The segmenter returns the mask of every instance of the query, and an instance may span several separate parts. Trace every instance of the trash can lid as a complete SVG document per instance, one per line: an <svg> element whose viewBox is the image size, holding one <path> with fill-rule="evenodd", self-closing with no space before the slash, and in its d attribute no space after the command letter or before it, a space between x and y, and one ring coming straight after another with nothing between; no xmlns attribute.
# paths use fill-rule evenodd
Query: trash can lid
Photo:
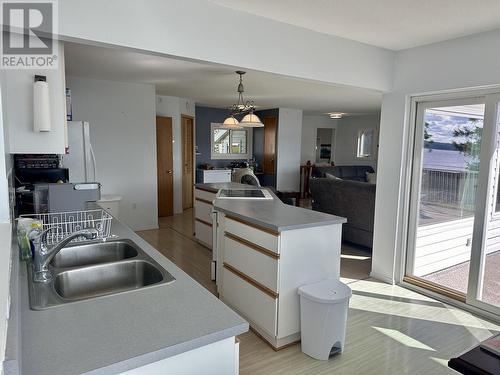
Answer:
<svg viewBox="0 0 500 375"><path fill-rule="evenodd" d="M298 293L302 296L315 302L331 304L340 303L348 299L352 296L352 291L346 284L334 279L327 279L319 282L299 287Z"/></svg>

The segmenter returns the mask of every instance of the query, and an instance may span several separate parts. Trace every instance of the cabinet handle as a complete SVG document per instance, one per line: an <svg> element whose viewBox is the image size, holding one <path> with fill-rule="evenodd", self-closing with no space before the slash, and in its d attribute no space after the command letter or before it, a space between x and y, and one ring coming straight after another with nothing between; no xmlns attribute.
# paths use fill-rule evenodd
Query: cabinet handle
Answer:
<svg viewBox="0 0 500 375"><path fill-rule="evenodd" d="M256 281L252 278L243 273L232 266L225 262L223 264L223 268L224 268L231 272L235 275L253 286L269 296L270 297L274 299L278 299L279 295L279 294L270 289Z"/></svg>

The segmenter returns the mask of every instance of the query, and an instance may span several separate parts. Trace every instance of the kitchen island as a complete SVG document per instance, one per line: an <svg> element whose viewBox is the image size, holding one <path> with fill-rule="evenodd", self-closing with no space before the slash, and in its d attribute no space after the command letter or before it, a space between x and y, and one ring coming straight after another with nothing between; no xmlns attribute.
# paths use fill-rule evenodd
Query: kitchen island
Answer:
<svg viewBox="0 0 500 375"><path fill-rule="evenodd" d="M214 267L219 298L248 320L252 328L275 349L280 349L300 340L300 309L297 291L299 286L329 278L338 280L340 276L340 259L342 224L346 222L344 218L284 204L268 189L272 199L227 199L217 198L216 193L221 189L235 190L260 189L254 186L231 183L221 184L197 184L195 194L214 213L212 217L212 244L214 251Z"/></svg>
<svg viewBox="0 0 500 375"><path fill-rule="evenodd" d="M17 260L17 244L13 244L14 261L12 278L17 276L17 282L13 284L11 314L9 325L8 345L11 349L7 359L8 374L19 373L25 375L82 374L156 374L165 372L189 374L235 374L238 367L238 351L235 336L248 331L248 323L235 313L127 227L114 218L111 232L119 238L131 240L175 278L174 282L65 304L39 311L31 310L29 304L27 266Z"/></svg>

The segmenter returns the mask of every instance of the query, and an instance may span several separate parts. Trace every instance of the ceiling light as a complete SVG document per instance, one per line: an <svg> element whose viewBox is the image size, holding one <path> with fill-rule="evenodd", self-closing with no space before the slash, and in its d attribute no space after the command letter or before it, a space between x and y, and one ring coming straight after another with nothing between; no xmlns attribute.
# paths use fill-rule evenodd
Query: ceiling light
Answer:
<svg viewBox="0 0 500 375"><path fill-rule="evenodd" d="M244 127L264 127L264 125L261 121L258 116L252 112L242 117L244 118L240 121L240 125Z"/></svg>
<svg viewBox="0 0 500 375"><path fill-rule="evenodd" d="M238 95L238 99L237 104L233 104L229 109L230 113L229 117L223 123L233 124L235 120L238 127L262 127L264 126L258 116L254 114L255 106L253 101L245 101L243 96L244 90L243 82L242 81L242 76L247 72L241 71L235 71L239 76L239 83L237 89ZM239 124L238 124L236 119L233 117L237 115L245 115Z"/></svg>
<svg viewBox="0 0 500 375"><path fill-rule="evenodd" d="M338 112L332 112L334 113L329 113L330 118L333 119L341 119L343 117L344 113Z"/></svg>
<svg viewBox="0 0 500 375"><path fill-rule="evenodd" d="M232 116L227 117L223 123L223 126L227 128L242 128L238 121L235 117L231 115Z"/></svg>

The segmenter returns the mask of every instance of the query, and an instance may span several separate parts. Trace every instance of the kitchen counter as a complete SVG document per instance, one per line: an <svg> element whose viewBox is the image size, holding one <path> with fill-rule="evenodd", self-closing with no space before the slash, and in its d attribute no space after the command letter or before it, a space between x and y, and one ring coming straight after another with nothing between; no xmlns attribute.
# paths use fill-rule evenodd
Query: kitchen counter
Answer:
<svg viewBox="0 0 500 375"><path fill-rule="evenodd" d="M101 297L67 304L41 311L34 311L29 308L27 269L24 263L20 264L19 275L20 302L19 310L22 352L21 371L22 375L85 374L115 374L151 363L244 333L248 330L248 323L123 224L114 218L111 233L132 240L177 279L171 284L163 284L129 292Z"/></svg>
<svg viewBox="0 0 500 375"><path fill-rule="evenodd" d="M336 224L341 224L347 221L345 218L285 204L275 195L271 189L263 188L268 190L274 198L271 200L247 199L215 199L213 205L215 209L248 222L279 232L288 230L305 228ZM216 193L221 189L254 189L259 188L255 186L236 183L232 183L195 184L196 188Z"/></svg>

